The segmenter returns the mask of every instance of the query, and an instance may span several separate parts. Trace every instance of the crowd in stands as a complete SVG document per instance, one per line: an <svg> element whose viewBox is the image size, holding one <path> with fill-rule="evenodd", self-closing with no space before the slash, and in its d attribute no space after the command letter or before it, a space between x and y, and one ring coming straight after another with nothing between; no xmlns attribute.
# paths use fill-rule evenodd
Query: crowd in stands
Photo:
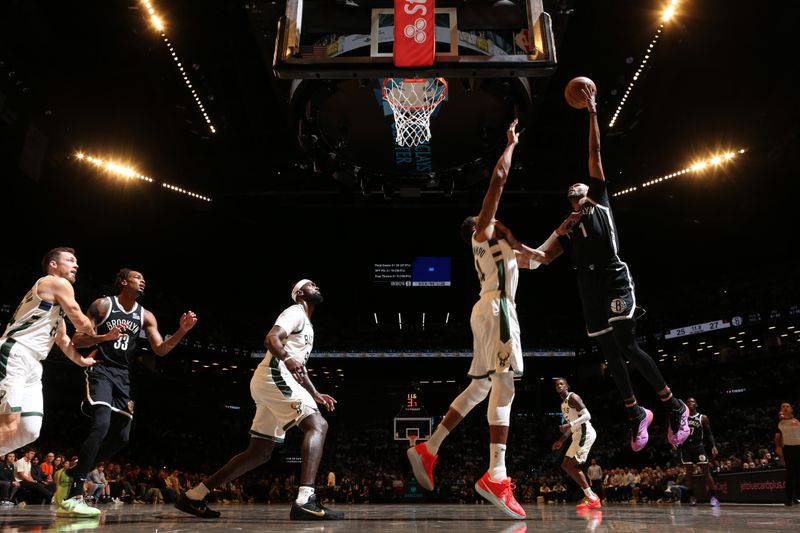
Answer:
<svg viewBox="0 0 800 533"><path fill-rule="evenodd" d="M487 428L481 406L454 431L440 451L440 463L436 471L436 490L428 494L417 487L403 453L408 441L395 441L390 419L381 418L365 407L362 415L343 407L363 404L362 391L341 391L337 416L329 416L330 428L317 484L325 501L344 503L424 501L473 503L480 501L472 487L486 467ZM251 414L195 404L189 412L179 414L162 408L169 396L160 393L140 403L129 446L108 462L94 465L85 488L85 497L98 502L169 503L182 491L200 481L246 445ZM757 377L746 373L754 361L729 364L712 380L707 380L709 366L680 365L670 369L670 379L699 401L701 411L709 416L720 453L710 464L714 473L779 467L773 444L778 404L791 394L793 376L800 375L800 365L793 354L780 354L762 362ZM699 473L682 466L675 451L666 444L659 415L651 428L652 442L642 453L631 453L616 394L607 377L583 380L574 386L590 407L598 438L591 455L602 469L602 494L607 501L670 502L686 498L689 476ZM545 381L543 392L552 395L543 401L553 414L529 412L535 391L520 390L511 425L507 463L521 502L554 502L576 500L581 494L560 469L561 453L549 449L557 434L559 399ZM48 502L52 496L58 471L74 462L77 442L64 443L64 435L76 433L65 428L83 428L78 411L48 404L45 427L36 448L20 450L3 458L0 474L0 497L5 502ZM301 433L293 430L268 464L214 492L211 498L223 502L287 502L295 496ZM732 394L721 393L720 386L726 387ZM328 477L336 480L329 488Z"/></svg>
<svg viewBox="0 0 800 533"><path fill-rule="evenodd" d="M155 503L173 501L179 492L197 483L246 446L253 411L249 395L247 362L236 372L201 377L188 362L193 357L190 346L154 365L146 361L133 369L133 386L136 409L130 444L118 454L93 467L85 488L86 499L102 502ZM317 388L333 394L340 401L334 414L325 414L330 426L317 485L324 501L360 503L409 501L480 502L472 487L487 465L485 407L479 406L449 437L440 451L435 492L425 493L417 487L403 453L409 442L395 440L391 422L398 406L372 401L383 382L402 381L407 385L415 369L410 367L403 375L372 375L359 381L315 381ZM675 349L678 361L661 363L665 376L682 398L696 397L701 412L709 416L720 454L711 460L711 471L719 473L779 467L774 447L778 405L785 400L797 404L796 378L800 373L798 337L790 335L765 349L697 355ZM666 444L663 415L656 407L651 442L641 453L631 453L619 395L606 371L580 371L601 365L600 355L590 353L571 364L570 383L590 408L598 437L590 455L602 469L599 485L606 501L669 502L685 498L691 471L679 464L677 453ZM32 449L17 450L0 460L0 506L51 501L59 472L73 463L89 421L77 409L83 390L83 375L72 363L51 356L44 363L45 416L41 436ZM581 493L559 468L562 453L549 449L557 435L559 400L548 380L536 377L536 362L531 362L517 389L506 461L521 503L577 500ZM211 498L223 502L285 502L295 498L301 433L293 429L267 464L214 492ZM463 379L443 390L427 392L426 408L438 421L457 388L466 384ZM789 305L793 299L785 294L769 300ZM658 398L644 396L641 403L654 407ZM694 308L695 320L708 319ZM646 384L638 383L636 390L647 390ZM321 364L312 357L308 367ZM375 339L385 338L386 332L378 332ZM730 306L746 305L733 299ZM666 311L657 314L675 316Z"/></svg>

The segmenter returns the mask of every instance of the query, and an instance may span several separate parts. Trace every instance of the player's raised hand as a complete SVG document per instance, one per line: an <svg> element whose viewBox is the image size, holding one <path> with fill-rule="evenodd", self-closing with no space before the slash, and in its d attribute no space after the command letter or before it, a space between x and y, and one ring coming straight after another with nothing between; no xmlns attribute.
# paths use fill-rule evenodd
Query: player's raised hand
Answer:
<svg viewBox="0 0 800 533"><path fill-rule="evenodd" d="M511 123L507 131L507 140L509 145L516 145L519 140L519 133L515 131L519 120L515 118Z"/></svg>
<svg viewBox="0 0 800 533"><path fill-rule="evenodd" d="M197 317L195 313L191 311L187 311L180 317L179 324L180 331L187 332L193 328L197 322Z"/></svg>
<svg viewBox="0 0 800 533"><path fill-rule="evenodd" d="M596 113L595 93L590 86L584 86L581 90L585 99L586 105L586 109L591 113Z"/></svg>

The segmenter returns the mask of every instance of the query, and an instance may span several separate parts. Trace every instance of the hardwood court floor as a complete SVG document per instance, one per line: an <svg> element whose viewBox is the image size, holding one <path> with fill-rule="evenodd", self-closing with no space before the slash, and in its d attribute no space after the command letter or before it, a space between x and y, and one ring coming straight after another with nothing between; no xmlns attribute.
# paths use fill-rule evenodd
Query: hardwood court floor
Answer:
<svg viewBox="0 0 800 533"><path fill-rule="evenodd" d="M336 509L346 512L346 520L338 522L294 522L288 520L289 505L283 504L217 505L223 514L218 520L201 520L181 512L168 505L117 505L100 505L104 512L97 520L56 518L53 506L31 505L24 508L0 508L0 529L4 532L41 532L105 530L116 532L263 532L267 531L329 533L371 532L380 533L447 533L451 532L522 533L527 531L590 532L639 532L677 530L687 533L697 531L743 532L800 531L800 507L786 507L782 505L724 505L716 510L704 505L609 505L598 511L577 512L571 504L525 505L528 518L521 521L508 519L491 505L443 505L429 504L385 505L336 505Z"/></svg>

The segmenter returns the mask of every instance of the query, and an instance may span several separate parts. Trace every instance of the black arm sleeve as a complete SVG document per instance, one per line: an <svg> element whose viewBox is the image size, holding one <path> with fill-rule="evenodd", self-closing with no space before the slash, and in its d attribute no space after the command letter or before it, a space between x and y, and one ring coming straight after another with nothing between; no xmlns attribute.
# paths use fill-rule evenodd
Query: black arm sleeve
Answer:
<svg viewBox="0 0 800 533"><path fill-rule="evenodd" d="M607 185L605 180L593 177L589 177L587 184L590 187L587 195L593 202L604 206L609 207L610 205L607 189Z"/></svg>

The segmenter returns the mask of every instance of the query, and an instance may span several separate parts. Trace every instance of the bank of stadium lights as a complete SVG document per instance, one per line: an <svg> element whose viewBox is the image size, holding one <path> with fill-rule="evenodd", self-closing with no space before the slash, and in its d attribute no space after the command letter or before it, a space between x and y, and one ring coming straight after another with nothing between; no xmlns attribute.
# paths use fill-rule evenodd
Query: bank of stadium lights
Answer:
<svg viewBox="0 0 800 533"><path fill-rule="evenodd" d="M647 49L646 50L644 56L625 91L608 126L613 128L624 106L652 53L654 48L661 36L664 26L674 15L678 4L678 0L671 0L661 15L661 22Z"/></svg>
<svg viewBox="0 0 800 533"><path fill-rule="evenodd" d="M732 162L737 156L745 153L746 149L738 149L740 150L726 152L695 163L688 167L657 178L654 178L645 182L638 186L634 186L617 192L611 195L615 197L629 194L638 190L656 185L674 178L688 174L699 172L728 163Z"/></svg>
<svg viewBox="0 0 800 533"><path fill-rule="evenodd" d="M139 173L132 168L118 163L89 155L83 152L76 152L75 159L80 162L94 166L109 173L131 179L136 179L150 183L156 183L155 179ZM161 182L161 187L181 194L207 202L212 202L211 198L199 194L165 182Z"/></svg>
<svg viewBox="0 0 800 533"><path fill-rule="evenodd" d="M166 34L166 27L162 19L157 13L150 0L140 0L140 2L148 13L150 21L154 29L158 31L167 47L172 58L184 82L191 94L211 133L215 134L216 130L202 102L186 72L180 59L177 54L173 45Z"/></svg>

